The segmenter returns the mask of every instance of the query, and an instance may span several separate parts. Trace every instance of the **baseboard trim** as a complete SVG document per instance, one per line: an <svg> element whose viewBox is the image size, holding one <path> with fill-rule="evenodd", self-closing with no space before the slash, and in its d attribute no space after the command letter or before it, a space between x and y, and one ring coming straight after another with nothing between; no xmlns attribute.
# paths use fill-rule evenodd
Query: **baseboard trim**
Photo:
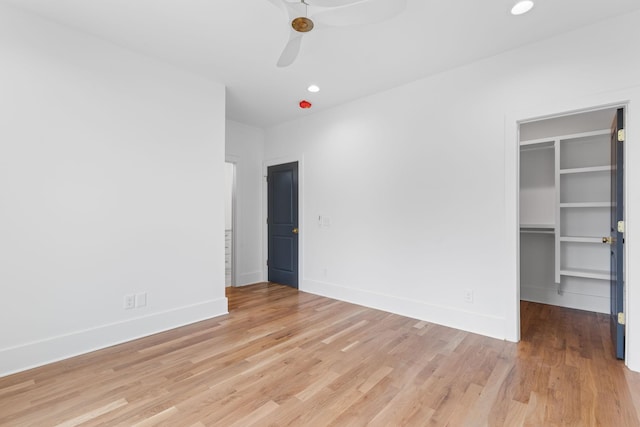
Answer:
<svg viewBox="0 0 640 427"><path fill-rule="evenodd" d="M564 291L559 295L556 289L547 287L537 286L521 285L521 299L525 301L559 306L568 308L607 314L611 310L609 306L610 302L609 298L599 296L580 294Z"/></svg>
<svg viewBox="0 0 640 427"><path fill-rule="evenodd" d="M0 350L0 377L23 371L137 339L200 321L223 315L228 313L228 302L226 297L218 299L211 300L196 304L113 323L94 328L75 332Z"/></svg>
<svg viewBox="0 0 640 427"><path fill-rule="evenodd" d="M349 288L330 283L310 280L303 280L299 290L319 295L380 310L461 330L503 340L507 338L506 318L476 313L456 308L436 305L421 301L368 291L360 289Z"/></svg>

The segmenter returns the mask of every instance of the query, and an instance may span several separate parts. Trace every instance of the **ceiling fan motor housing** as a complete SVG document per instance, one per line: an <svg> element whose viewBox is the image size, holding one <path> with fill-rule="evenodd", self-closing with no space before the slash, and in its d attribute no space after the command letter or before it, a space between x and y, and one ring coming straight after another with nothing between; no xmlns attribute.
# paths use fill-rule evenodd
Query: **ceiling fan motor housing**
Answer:
<svg viewBox="0 0 640 427"><path fill-rule="evenodd" d="M311 19L304 17L296 17L291 23L292 28L296 31L301 33L305 33L310 31L313 29L314 25L313 21Z"/></svg>

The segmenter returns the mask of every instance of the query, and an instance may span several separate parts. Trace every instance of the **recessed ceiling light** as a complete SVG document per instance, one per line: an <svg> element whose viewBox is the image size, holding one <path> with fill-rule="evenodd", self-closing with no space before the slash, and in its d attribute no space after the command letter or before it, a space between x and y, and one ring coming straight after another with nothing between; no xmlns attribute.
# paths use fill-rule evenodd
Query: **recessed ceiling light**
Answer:
<svg viewBox="0 0 640 427"><path fill-rule="evenodd" d="M320 91L320 89L318 85L312 84L307 89L309 92L316 93Z"/></svg>
<svg viewBox="0 0 640 427"><path fill-rule="evenodd" d="M519 1L512 7L511 12L512 15L521 15L526 13L532 9L534 5L534 2L530 0L522 0L520 1Z"/></svg>

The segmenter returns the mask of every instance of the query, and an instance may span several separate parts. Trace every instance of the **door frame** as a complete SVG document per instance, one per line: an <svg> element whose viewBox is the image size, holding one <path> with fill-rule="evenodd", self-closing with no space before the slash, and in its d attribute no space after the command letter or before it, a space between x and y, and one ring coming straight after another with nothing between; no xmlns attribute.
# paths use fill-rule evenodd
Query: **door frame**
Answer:
<svg viewBox="0 0 640 427"><path fill-rule="evenodd" d="M634 137L634 131L640 132L640 86L621 90L601 93L577 99L551 100L538 106L505 112L505 139L504 143L505 175L505 218L507 251L505 266L506 280L514 285L505 297L505 336L509 341L520 341L520 266L519 251L520 247L519 224L519 171L520 161L519 138L519 127L521 123L609 108L621 107L625 109L626 130L624 191L626 203L625 208L625 221L632 223L632 219L640 216L640 185L634 185L634 181L640 183L640 167L630 168L628 164L634 164L640 157L640 147L634 147L640 139ZM631 370L640 371L640 318L636 322L633 315L636 311L640 313L640 289L635 289L633 284L640 281L640 269L632 268L640 259L633 251L633 237L637 234L640 239L640 226L637 231L627 226L625 232L624 277L626 293L625 299L626 315L626 334L625 363Z"/></svg>
<svg viewBox="0 0 640 427"><path fill-rule="evenodd" d="M272 166L296 162L298 163L298 226L299 230L298 239L298 290L304 290L304 238L305 234L304 211L304 165L303 156L283 156L264 160L262 170L262 207L263 205L262 220L263 232L262 275L263 281L268 280L268 269L267 265L268 253L268 226L267 222L268 212L268 187L267 182L268 168Z"/></svg>

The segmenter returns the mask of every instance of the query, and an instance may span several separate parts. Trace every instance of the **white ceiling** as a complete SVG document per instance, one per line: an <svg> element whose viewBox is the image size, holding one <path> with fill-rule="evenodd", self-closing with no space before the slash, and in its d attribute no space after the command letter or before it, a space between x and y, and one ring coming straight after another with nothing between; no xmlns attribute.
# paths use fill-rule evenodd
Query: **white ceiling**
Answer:
<svg viewBox="0 0 640 427"><path fill-rule="evenodd" d="M0 0L85 32L101 37L123 47L155 57L227 85L227 117L248 124L264 127L286 121L402 84L617 15L640 9L639 0L536 0L536 5L530 14L517 17L508 14L513 0L409 0L406 11L386 22L349 28L331 28L309 33L304 38L300 58L288 68L277 68L275 64L289 36L288 21L283 11L266 0ZM312 110L301 110L296 104L304 97L314 103ZM317 94L308 94L305 87L315 82L323 89Z"/></svg>

